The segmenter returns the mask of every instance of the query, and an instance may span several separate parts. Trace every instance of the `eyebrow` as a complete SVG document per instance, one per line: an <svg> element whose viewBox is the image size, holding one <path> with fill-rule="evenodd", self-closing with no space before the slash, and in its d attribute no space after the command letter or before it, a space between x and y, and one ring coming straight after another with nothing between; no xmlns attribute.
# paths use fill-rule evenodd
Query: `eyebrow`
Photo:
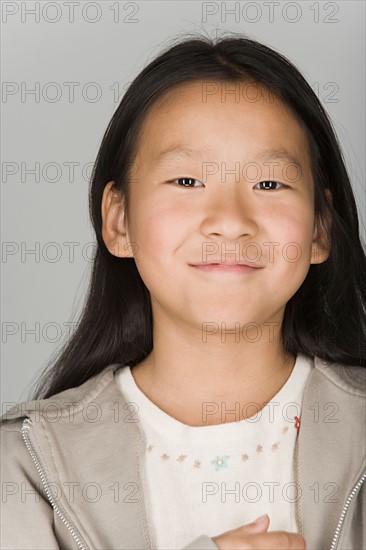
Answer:
<svg viewBox="0 0 366 550"><path fill-rule="evenodd" d="M161 163L165 160L170 157L172 158L177 157L186 157L190 158L195 159L202 157L203 150L195 150L187 146L179 145L172 145L160 152L157 156L153 161L153 165L157 165Z"/></svg>
<svg viewBox="0 0 366 550"><path fill-rule="evenodd" d="M187 146L179 145L172 145L159 153L157 157L153 161L152 165L158 165L168 158L173 158L184 157L192 159L197 159L202 158L204 151L202 150L196 150ZM286 160L295 165L302 171L303 167L299 159L294 155L290 153L284 148L270 148L259 152L251 159L254 161L258 160L263 161Z"/></svg>

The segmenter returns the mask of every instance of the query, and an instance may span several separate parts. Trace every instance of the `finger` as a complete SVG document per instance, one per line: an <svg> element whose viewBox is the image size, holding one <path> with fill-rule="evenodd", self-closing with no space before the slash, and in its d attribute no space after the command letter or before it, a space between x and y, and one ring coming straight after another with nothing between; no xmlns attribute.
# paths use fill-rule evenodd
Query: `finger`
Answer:
<svg viewBox="0 0 366 550"><path fill-rule="evenodd" d="M242 533L246 533L250 534L259 533L267 530L269 526L270 522L270 519L267 513L266 515L261 516L251 523L243 526L239 528Z"/></svg>
<svg viewBox="0 0 366 550"><path fill-rule="evenodd" d="M282 531L275 531L256 535L251 542L251 548L254 550L273 550L274 548L277 550L306 550L306 543L304 538L300 534Z"/></svg>

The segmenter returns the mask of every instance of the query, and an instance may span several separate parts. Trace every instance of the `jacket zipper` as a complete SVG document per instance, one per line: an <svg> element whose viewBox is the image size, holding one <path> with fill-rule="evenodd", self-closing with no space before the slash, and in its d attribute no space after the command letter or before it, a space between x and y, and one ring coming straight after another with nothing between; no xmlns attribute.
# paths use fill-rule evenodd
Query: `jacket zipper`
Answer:
<svg viewBox="0 0 366 550"><path fill-rule="evenodd" d="M300 480L300 470L299 457L298 440L299 434L297 434L297 436L295 446L295 460L296 482L297 480L299 486L301 487ZM303 528L301 518L301 500L299 497L296 502L295 513L296 511L296 517L299 529L299 534L303 536Z"/></svg>
<svg viewBox="0 0 366 550"><path fill-rule="evenodd" d="M346 513L352 499L358 491L362 484L366 478L366 473L364 473L355 485L347 499L341 514L335 533L331 546L330 550L336 550L339 538L339 537L345 516Z"/></svg>
<svg viewBox="0 0 366 550"><path fill-rule="evenodd" d="M42 467L29 437L29 430L32 424L32 419L27 418L23 421L22 430L22 434L26 447L32 458L42 481L43 486L47 496L54 510L61 520L66 526L70 532L80 550L89 550L85 542L76 528L62 508L56 504L49 490L49 483L44 470Z"/></svg>
<svg viewBox="0 0 366 550"><path fill-rule="evenodd" d="M143 530L146 548L146 550L150 550L153 548L151 540L145 504L144 499L144 493L142 479L142 469L143 469L141 449L141 433L140 428L136 425L137 431L137 464L138 484L141 488L140 509L140 517L142 518L143 526Z"/></svg>

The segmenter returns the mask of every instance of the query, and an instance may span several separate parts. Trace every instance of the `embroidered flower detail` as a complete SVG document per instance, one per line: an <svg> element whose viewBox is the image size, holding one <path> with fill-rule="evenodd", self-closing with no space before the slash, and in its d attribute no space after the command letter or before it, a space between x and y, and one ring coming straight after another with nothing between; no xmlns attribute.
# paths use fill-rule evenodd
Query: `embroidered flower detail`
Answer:
<svg viewBox="0 0 366 550"><path fill-rule="evenodd" d="M194 463L194 468L195 468L199 469L201 464L202 463L198 460L197 459Z"/></svg>
<svg viewBox="0 0 366 550"><path fill-rule="evenodd" d="M216 465L215 466L216 472L224 467L228 467L227 463L227 459L229 459L229 456L225 455L226 456L217 456L216 459L212 460L211 463L212 464Z"/></svg>
<svg viewBox="0 0 366 550"><path fill-rule="evenodd" d="M153 445L149 445L147 449L148 452L152 452L152 450L154 446Z"/></svg>
<svg viewBox="0 0 366 550"><path fill-rule="evenodd" d="M247 461L249 458L248 454L244 453L246 454L243 454L241 460L243 461Z"/></svg>
<svg viewBox="0 0 366 550"><path fill-rule="evenodd" d="M280 442L277 442L273 444L272 447L272 451L274 451L278 449Z"/></svg>
<svg viewBox="0 0 366 550"><path fill-rule="evenodd" d="M300 419L296 416L294 417L295 421L295 426L294 424L295 429L299 432L300 428Z"/></svg>
<svg viewBox="0 0 366 550"><path fill-rule="evenodd" d="M163 461L169 460L169 458L170 458L168 454L164 453L161 457Z"/></svg>
<svg viewBox="0 0 366 550"><path fill-rule="evenodd" d="M176 460L179 462L183 462L185 459L186 457L187 459L187 455L180 455Z"/></svg>
<svg viewBox="0 0 366 550"><path fill-rule="evenodd" d="M282 433L286 433L288 431L289 427L287 426L285 426L282 431Z"/></svg>
<svg viewBox="0 0 366 550"><path fill-rule="evenodd" d="M261 445L257 445L256 450L258 453L262 452L263 447Z"/></svg>

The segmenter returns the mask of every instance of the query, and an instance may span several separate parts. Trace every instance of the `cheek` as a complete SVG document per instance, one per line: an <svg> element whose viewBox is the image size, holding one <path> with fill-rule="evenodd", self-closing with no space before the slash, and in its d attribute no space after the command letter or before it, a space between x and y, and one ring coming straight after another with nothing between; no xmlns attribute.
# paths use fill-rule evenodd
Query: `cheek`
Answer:
<svg viewBox="0 0 366 550"><path fill-rule="evenodd" d="M183 234L186 230L187 224L187 220L178 209L170 204L165 206L159 201L155 201L155 205L151 202L145 204L140 202L139 208L134 210L135 214L133 222L130 228L131 239L137 244L139 252L139 261L145 264L165 264L184 238Z"/></svg>
<svg viewBox="0 0 366 550"><path fill-rule="evenodd" d="M311 211L305 208L302 210L295 210L290 215L289 210L282 216L278 216L276 220L272 219L270 225L273 229L270 241L273 245L267 245L266 251L271 246L272 250L270 255L273 259L269 258L269 261L274 261L283 272L291 272L294 276L297 272L300 278L308 271L311 258L311 248L313 233L313 220Z"/></svg>

